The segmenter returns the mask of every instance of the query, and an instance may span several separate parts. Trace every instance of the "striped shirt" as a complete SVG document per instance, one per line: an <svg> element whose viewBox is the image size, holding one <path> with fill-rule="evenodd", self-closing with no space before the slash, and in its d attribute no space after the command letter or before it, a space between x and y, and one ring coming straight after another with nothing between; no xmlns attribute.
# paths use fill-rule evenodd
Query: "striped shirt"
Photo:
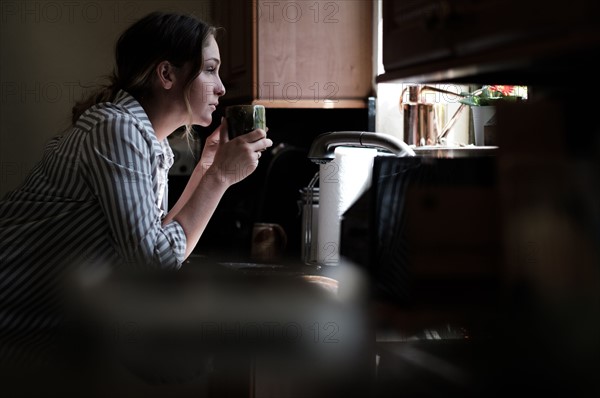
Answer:
<svg viewBox="0 0 600 398"><path fill-rule="evenodd" d="M148 117L139 103L125 91L120 91L113 102L97 104L86 111L66 134L52 139L47 145L43 157L19 189L8 194L0 203L0 356L9 355L14 342L22 346L42 344L60 322L59 287L75 266L97 264L132 264L164 269L178 269L184 260L186 239L182 226L174 221L164 226L161 221L167 210L167 173L173 162L173 154L166 139L159 143Z"/></svg>

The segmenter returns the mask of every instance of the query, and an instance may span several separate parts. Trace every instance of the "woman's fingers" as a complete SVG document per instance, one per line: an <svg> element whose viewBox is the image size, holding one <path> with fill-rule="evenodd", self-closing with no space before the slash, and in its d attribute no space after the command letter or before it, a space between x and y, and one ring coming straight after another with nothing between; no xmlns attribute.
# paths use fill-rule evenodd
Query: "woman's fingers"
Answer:
<svg viewBox="0 0 600 398"><path fill-rule="evenodd" d="M262 152L273 145L273 141L267 138L266 139L254 142L249 144L252 148L253 151L258 152Z"/></svg>
<svg viewBox="0 0 600 398"><path fill-rule="evenodd" d="M241 135L242 139L247 142L252 143L261 139L266 138L267 135L265 130L261 129L256 129L248 133Z"/></svg>
<svg viewBox="0 0 600 398"><path fill-rule="evenodd" d="M247 143L252 151L264 151L273 145L273 141L266 137L266 131L261 129L257 129L247 133L239 136L233 139L243 142Z"/></svg>
<svg viewBox="0 0 600 398"><path fill-rule="evenodd" d="M253 131L244 135L246 142L251 146L252 150L257 151L263 151L272 146L273 144L272 140L266 137L266 131L261 129L257 129Z"/></svg>

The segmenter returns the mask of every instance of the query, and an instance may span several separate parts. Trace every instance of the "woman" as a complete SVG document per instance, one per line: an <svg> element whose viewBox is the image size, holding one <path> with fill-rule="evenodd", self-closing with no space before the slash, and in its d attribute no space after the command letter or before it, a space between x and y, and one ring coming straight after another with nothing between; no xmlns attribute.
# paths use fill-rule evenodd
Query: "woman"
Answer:
<svg viewBox="0 0 600 398"><path fill-rule="evenodd" d="M55 138L48 144L43 157L21 187L8 195L0 204L0 358L47 346L60 319L59 284L75 265L112 264L130 264L165 269L178 269L195 246L226 189L255 170L262 151L273 144L260 129L228 141L225 124L221 124L208 138L200 160L179 200L171 209L167 210L167 173L174 159L166 137L182 126L211 125L212 114L226 90L219 77L220 56L215 37L215 29L190 16L155 12L141 19L123 33L116 45L116 67L110 85L73 108L73 126L65 135Z"/></svg>

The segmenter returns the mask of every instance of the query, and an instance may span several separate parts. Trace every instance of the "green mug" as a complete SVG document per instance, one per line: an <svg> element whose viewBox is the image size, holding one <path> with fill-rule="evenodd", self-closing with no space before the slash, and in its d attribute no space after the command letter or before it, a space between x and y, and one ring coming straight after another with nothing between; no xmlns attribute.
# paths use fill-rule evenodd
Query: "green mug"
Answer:
<svg viewBox="0 0 600 398"><path fill-rule="evenodd" d="M263 105L234 105L226 107L225 114L228 126L228 132L229 140L259 128L264 130L266 129L265 108Z"/></svg>

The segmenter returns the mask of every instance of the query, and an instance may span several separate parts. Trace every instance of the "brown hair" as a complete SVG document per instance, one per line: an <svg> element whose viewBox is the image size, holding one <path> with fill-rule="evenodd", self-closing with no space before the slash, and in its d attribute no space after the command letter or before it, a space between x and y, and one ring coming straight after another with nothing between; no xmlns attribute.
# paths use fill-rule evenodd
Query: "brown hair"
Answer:
<svg viewBox="0 0 600 398"><path fill-rule="evenodd" d="M191 84L200 71L203 65L202 51L207 44L208 37L216 35L216 28L192 16L174 13L152 12L136 22L121 35L117 42L115 50L116 65L112 74L108 78L110 83L101 87L95 92L83 100L76 103L72 110L72 124L90 107L98 103L114 100L118 91L122 89L138 99L151 94L151 86L154 70L159 63L165 60L176 66L180 67L189 62L191 67L189 76L185 77L184 100L191 118L191 107L189 103L189 95Z"/></svg>

